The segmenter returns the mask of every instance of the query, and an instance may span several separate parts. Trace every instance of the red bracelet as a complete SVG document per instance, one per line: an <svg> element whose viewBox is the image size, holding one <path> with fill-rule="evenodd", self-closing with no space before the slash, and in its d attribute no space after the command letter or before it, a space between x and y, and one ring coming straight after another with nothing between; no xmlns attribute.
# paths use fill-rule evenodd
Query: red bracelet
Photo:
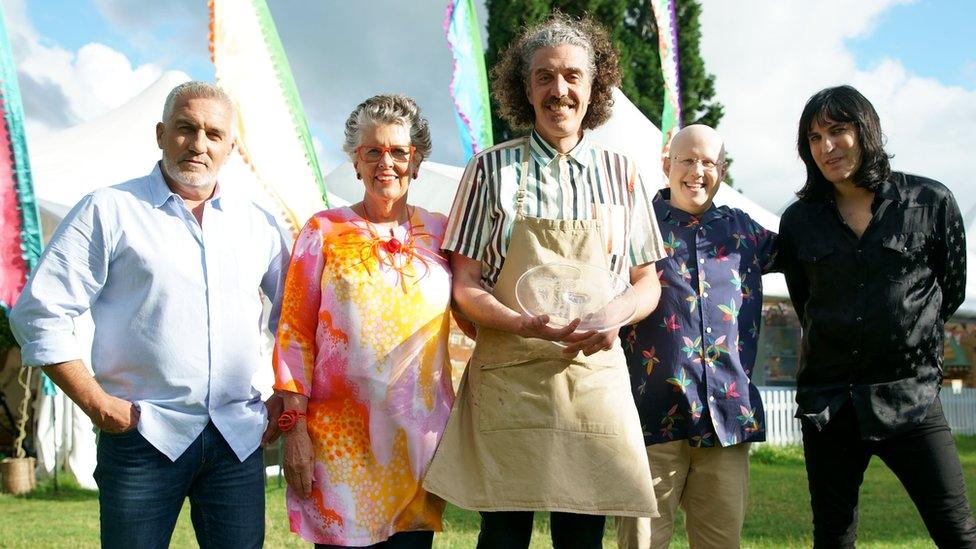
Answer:
<svg viewBox="0 0 976 549"><path fill-rule="evenodd" d="M300 419L306 417L305 413L295 409L289 409L282 412L277 421L278 428L283 432L288 432L292 430Z"/></svg>

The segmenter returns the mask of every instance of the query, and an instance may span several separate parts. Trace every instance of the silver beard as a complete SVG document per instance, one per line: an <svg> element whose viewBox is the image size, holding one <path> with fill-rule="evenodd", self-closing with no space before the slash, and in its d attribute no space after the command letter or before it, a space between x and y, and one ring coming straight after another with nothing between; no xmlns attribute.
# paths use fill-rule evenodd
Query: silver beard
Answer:
<svg viewBox="0 0 976 549"><path fill-rule="evenodd" d="M194 174L182 171L177 163L164 156L162 159L162 164L164 173L178 184L185 187L196 188L203 188L214 185L216 182L217 176L216 172L209 171L205 174Z"/></svg>

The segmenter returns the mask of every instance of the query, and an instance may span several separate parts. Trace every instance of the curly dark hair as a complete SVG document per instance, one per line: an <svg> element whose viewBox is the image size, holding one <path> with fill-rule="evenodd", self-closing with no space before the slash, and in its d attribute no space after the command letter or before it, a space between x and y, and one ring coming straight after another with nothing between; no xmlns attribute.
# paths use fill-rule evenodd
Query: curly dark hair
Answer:
<svg viewBox="0 0 976 549"><path fill-rule="evenodd" d="M588 15L578 20L557 11L546 20L524 30L521 35L506 48L491 71L492 94L499 106L499 115L514 129L532 128L535 121L535 112L526 94L530 67L533 55L541 48L569 44L581 47L587 52L590 61L589 72L592 76L590 103L582 122L582 129L593 129L607 121L612 113L612 88L620 85L621 79L618 63L618 55L605 29Z"/></svg>
<svg viewBox="0 0 976 549"><path fill-rule="evenodd" d="M807 177L804 185L796 195L803 201L822 201L833 195L834 187L823 175L816 163L811 152L808 135L814 123L825 125L831 121L851 124L856 128L861 154L861 163L852 175L854 185L873 191L890 176L891 170L889 161L890 157L884 149L884 139L878 114L869 100L849 84L824 89L812 96L805 105L800 118L797 136L797 150L806 167Z"/></svg>

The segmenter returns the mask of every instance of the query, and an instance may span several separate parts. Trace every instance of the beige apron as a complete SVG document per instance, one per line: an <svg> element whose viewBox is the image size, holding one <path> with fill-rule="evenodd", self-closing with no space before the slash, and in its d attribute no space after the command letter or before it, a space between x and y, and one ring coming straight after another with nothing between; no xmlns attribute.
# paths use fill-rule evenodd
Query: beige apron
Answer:
<svg viewBox="0 0 976 549"><path fill-rule="evenodd" d="M429 468L424 484L426 489L463 508L487 511L554 511L617 516L657 516L656 501L637 411L634 406L625 359L618 340L611 350L567 360L560 347L553 343L478 326L475 350L466 369L445 432ZM516 202L516 216L506 257L492 295L503 304L519 312L514 284L522 273L539 264L573 261L607 268L606 246L597 220L552 220L525 216L522 209L526 191L528 147L524 148L520 182Z"/></svg>

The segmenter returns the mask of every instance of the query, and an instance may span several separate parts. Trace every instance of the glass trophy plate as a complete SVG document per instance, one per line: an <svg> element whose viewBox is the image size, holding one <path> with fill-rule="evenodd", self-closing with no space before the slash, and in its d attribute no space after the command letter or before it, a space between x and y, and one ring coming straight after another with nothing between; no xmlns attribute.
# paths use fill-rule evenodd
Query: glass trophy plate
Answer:
<svg viewBox="0 0 976 549"><path fill-rule="evenodd" d="M525 312L533 316L548 315L550 326L563 327L578 318L582 321L575 331L582 332L593 330L604 331L621 326L630 319L636 308L632 300L620 299L631 286L629 282L614 272L601 268L584 264L557 263L537 266L525 272L516 282L516 298L519 305Z"/></svg>

